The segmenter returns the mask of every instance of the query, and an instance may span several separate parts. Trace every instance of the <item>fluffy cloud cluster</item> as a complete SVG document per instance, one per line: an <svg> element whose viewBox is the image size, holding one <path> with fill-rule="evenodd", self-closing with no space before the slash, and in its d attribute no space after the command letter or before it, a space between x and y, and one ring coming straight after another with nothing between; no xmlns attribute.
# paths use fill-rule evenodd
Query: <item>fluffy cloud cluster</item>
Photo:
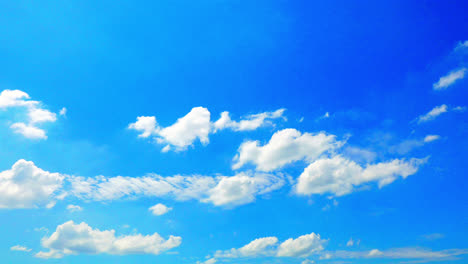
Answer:
<svg viewBox="0 0 468 264"><path fill-rule="evenodd" d="M167 213L173 209L170 207L165 206L164 204L159 203L149 208L149 212L150 210L152 214L158 216L163 215Z"/></svg>
<svg viewBox="0 0 468 264"><path fill-rule="evenodd" d="M410 175L416 173L420 165L424 163L426 159L412 159L408 161L396 159L389 162L383 162L375 164L369 164L364 168L355 162L344 158L340 156L335 156L331 158L322 158L317 160L309 165L298 178L295 188L295 192L300 195L323 194L327 193L333 196L340 196L348 194L352 192L357 188L365 184L376 182L380 188L393 182L399 177L405 178Z"/></svg>
<svg viewBox="0 0 468 264"><path fill-rule="evenodd" d="M242 258L265 257L289 257L304 258L318 253L324 250L324 246L327 242L327 240L321 238L319 234L311 233L294 239L290 238L280 243L277 237L267 237L255 239L243 247L237 249L235 248L223 251L219 250L214 254L214 258Z"/></svg>
<svg viewBox="0 0 468 264"><path fill-rule="evenodd" d="M46 206L53 206L57 193L61 188L64 180L64 176L58 173L52 173L43 170L35 166L33 162L22 160L18 160L12 167L11 169L0 172L0 208L28 208Z"/></svg>
<svg viewBox="0 0 468 264"><path fill-rule="evenodd" d="M93 178L73 177L73 176L68 179L71 184L70 194L74 195L80 198L100 201L111 200L128 197L138 197L142 196L157 197L167 197L179 200L186 200L195 199L207 203L211 203L217 206L234 206L248 203L254 201L256 196L268 193L277 189L284 185L284 180L282 176L260 173L240 173L233 176L218 176L214 177L206 176L176 176L164 177L157 175L149 175L142 177L124 177L120 176L107 178L102 176Z"/></svg>
<svg viewBox="0 0 468 264"><path fill-rule="evenodd" d="M154 116L143 116L137 117L137 122L129 124L128 128L140 132L139 137L146 138L152 137L160 144L166 144L162 152L166 152L172 149L176 151L184 150L198 140L203 144L209 144L209 134L225 129L231 129L235 131L239 131L254 130L267 124L271 124L271 119L283 118L284 109L280 109L274 112L267 112L250 115L239 121L234 121L230 119L229 112L223 112L219 120L215 122L211 122L210 112L207 108L201 107L194 107L190 112L176 121L173 125L166 127L159 126Z"/></svg>
<svg viewBox="0 0 468 264"><path fill-rule="evenodd" d="M182 238L177 236L171 236L167 239L162 238L157 232L151 235L144 235L138 234L115 237L115 230L106 230L102 231L98 229L94 229L84 222L76 225L73 221L69 221L61 225L57 226L56 231L48 237L44 237L41 242L42 246L50 251L44 252L38 252L35 256L41 258L60 258L66 255L83 254L110 254L115 255L138 254L152 254L157 255L173 248L177 247L181 244Z"/></svg>
<svg viewBox="0 0 468 264"><path fill-rule="evenodd" d="M27 122L21 122L13 123L10 127L14 132L22 135L27 138L34 139L46 139L47 137L46 132L42 129L37 126L47 122L55 122L57 119L57 115L54 113L41 107L41 102L37 101L30 100L30 96L26 93L22 91L18 90L5 90L0 93L0 110L5 110L11 108L17 107L26 108Z"/></svg>
<svg viewBox="0 0 468 264"><path fill-rule="evenodd" d="M246 141L239 147L238 152L234 159L233 169L238 169L246 164L251 163L255 165L257 170L262 171L270 171L278 169L293 162L301 160L311 162L323 154L333 150L341 146L343 142L337 141L335 135L328 135L322 132L316 134L306 133L302 133L295 129L283 129L273 134L273 135L267 144L261 146L259 141Z"/></svg>

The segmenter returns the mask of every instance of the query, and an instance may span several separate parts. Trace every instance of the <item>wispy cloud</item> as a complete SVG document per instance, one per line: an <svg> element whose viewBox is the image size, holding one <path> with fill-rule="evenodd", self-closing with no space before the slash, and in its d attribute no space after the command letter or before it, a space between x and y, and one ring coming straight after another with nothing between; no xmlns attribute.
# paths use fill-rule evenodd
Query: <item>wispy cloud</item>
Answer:
<svg viewBox="0 0 468 264"><path fill-rule="evenodd" d="M455 83L459 80L463 79L467 70L467 68L459 68L461 69L454 70L450 72L444 76L440 78L437 82L433 84L433 89L436 90L444 90Z"/></svg>

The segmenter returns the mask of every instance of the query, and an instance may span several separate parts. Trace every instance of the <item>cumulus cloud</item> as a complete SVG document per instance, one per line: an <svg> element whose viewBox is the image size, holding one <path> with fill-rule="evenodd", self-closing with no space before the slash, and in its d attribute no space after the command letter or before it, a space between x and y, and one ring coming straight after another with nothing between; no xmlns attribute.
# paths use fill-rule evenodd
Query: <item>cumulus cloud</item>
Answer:
<svg viewBox="0 0 468 264"><path fill-rule="evenodd" d="M35 166L34 162L26 161L21 159L14 164L11 169L0 172L0 208L32 208L34 207L53 206L53 201L57 198L56 195L62 186L64 176L58 173L52 173L43 170Z"/></svg>
<svg viewBox="0 0 468 264"><path fill-rule="evenodd" d="M76 212L81 211L83 210L81 206L70 204L68 205L67 205L66 209L71 212Z"/></svg>
<svg viewBox="0 0 468 264"><path fill-rule="evenodd" d="M304 235L294 239L291 238L285 241L278 247L277 256L290 257L307 257L315 253L322 251L327 240L321 238L319 234L312 233L310 234Z"/></svg>
<svg viewBox="0 0 468 264"><path fill-rule="evenodd" d="M322 158L310 164L299 177L295 189L295 194L302 195L323 194L327 193L333 196L340 196L348 194L354 191L359 187L365 184L376 182L380 188L393 182L399 177L405 178L417 172L419 166L425 162L425 159L412 159L408 161L396 159L388 162L383 162L375 164L369 164L364 168L355 162L344 158L340 156L335 156L331 158Z"/></svg>
<svg viewBox="0 0 468 264"><path fill-rule="evenodd" d="M116 255L139 254L150 254L157 255L173 248L177 247L181 244L182 238L177 236L171 236L167 239L162 238L158 233L147 235L136 234L132 235L115 236L115 230L106 230L102 231L98 229L94 229L84 222L76 224L72 221L68 221L61 225L57 226L55 232L48 237L44 237L41 242L42 246L50 251L45 252L41 251L34 255L39 258L60 258L67 255L88 254L107 254Z"/></svg>
<svg viewBox="0 0 468 264"><path fill-rule="evenodd" d="M459 68L461 69L454 70L450 72L444 76L440 78L437 82L433 84L433 89L436 90L444 90L455 83L459 80L463 79L467 70L467 68Z"/></svg>
<svg viewBox="0 0 468 264"><path fill-rule="evenodd" d="M312 233L304 235L294 239L290 238L280 243L277 237L267 237L255 239L246 245L240 248L235 248L228 250L218 250L214 255L215 258L243 258L266 257L287 257L304 258L318 253L324 250L324 246L327 242L327 240L321 238L319 234Z"/></svg>
<svg viewBox="0 0 468 264"><path fill-rule="evenodd" d="M249 163L255 165L257 170L264 171L270 171L278 169L286 165L296 161L303 160L308 162L312 162L324 153L331 151L341 146L344 143L337 141L335 135L328 135L322 132L316 134L308 133L302 133L295 129L283 129L273 134L269 142L262 146L259 141L247 141L241 144L238 150L238 154L234 158L234 162L233 169L238 169Z"/></svg>
<svg viewBox="0 0 468 264"><path fill-rule="evenodd" d="M220 119L213 123L210 119L212 115L207 108L201 107L193 107L189 113L178 119L173 125L166 127L161 127L157 122L156 117L152 116L143 116L137 117L137 122L129 124L128 128L140 132L139 137L144 138L151 138L155 139L157 143L165 145L163 152L171 150L178 151L182 151L193 145L198 140L204 145L209 144L209 135L218 131L228 128L235 131L241 131L254 130L266 124L271 124L271 120L283 117L284 108L273 112L267 112L250 115L239 121L234 121L230 119L229 112L223 112Z"/></svg>
<svg viewBox="0 0 468 264"><path fill-rule="evenodd" d="M280 175L275 175L259 173L245 172L230 176L183 176L179 175L175 176L165 177L153 174L141 177L99 177L89 178L70 176L68 179L71 185L70 195L71 194L83 199L96 200L101 201L144 196L149 197L163 197L174 198L177 200L188 200L195 199L205 203L211 203L217 206L234 206L248 203L254 201L256 196L268 193L277 189L284 185L284 178Z"/></svg>
<svg viewBox="0 0 468 264"><path fill-rule="evenodd" d="M164 204L159 203L149 208L149 212L150 210L154 216L155 215L158 216L163 215L167 213L173 209L170 207L165 206Z"/></svg>
<svg viewBox="0 0 468 264"><path fill-rule="evenodd" d="M55 122L57 119L57 115L49 110L42 108L41 103L42 102L30 100L30 96L26 93L22 91L18 90L5 90L0 93L0 110L6 110L10 108L18 107L22 107L26 109L27 121L14 123L10 127L15 133L20 134L27 138L32 139L47 139L46 132L42 129L37 126L42 123L51 122Z"/></svg>
<svg viewBox="0 0 468 264"><path fill-rule="evenodd" d="M18 251L29 252L32 250L24 246L18 245L14 245L16 246L13 246L9 249L12 251Z"/></svg>
<svg viewBox="0 0 468 264"><path fill-rule="evenodd" d="M283 114L284 114L285 109L279 109L273 112L267 112L256 114L249 115L239 121L234 121L230 118L230 114L226 111L221 113L221 117L213 124L215 131L219 131L220 130L229 128L235 131L243 131L254 130L260 127L268 124L272 124L271 120L279 118L284 118Z"/></svg>

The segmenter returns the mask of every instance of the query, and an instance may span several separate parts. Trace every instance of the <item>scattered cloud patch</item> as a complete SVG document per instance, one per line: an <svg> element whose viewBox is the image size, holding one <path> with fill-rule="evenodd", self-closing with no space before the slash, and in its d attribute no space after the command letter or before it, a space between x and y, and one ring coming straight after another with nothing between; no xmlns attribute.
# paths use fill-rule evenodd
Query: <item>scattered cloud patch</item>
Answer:
<svg viewBox="0 0 468 264"><path fill-rule="evenodd" d="M427 113L418 117L417 119L417 123L419 124L434 120L435 119L442 114L452 111L453 112L464 112L466 109L466 107L459 106L455 107L451 107L451 108L444 104L435 107Z"/></svg>
<svg viewBox="0 0 468 264"><path fill-rule="evenodd" d="M66 116L67 112L67 108L63 107L59 112L59 115L62 116Z"/></svg>
<svg viewBox="0 0 468 264"><path fill-rule="evenodd" d="M12 251L16 251L29 252L32 250L24 246L18 245L14 245L16 246L13 246L9 249Z"/></svg>
<svg viewBox="0 0 468 264"><path fill-rule="evenodd" d="M309 133L302 133L295 129L283 129L273 134L269 142L262 146L259 141L247 141L241 144L238 150L238 154L234 158L234 162L233 169L238 169L249 163L253 163L258 171L273 171L293 162L303 160L308 162L312 162L324 153L335 149L341 146L343 142L337 141L335 135L329 135L323 132L315 134Z"/></svg>
<svg viewBox="0 0 468 264"><path fill-rule="evenodd" d="M286 109L280 109L273 112L266 112L249 115L239 121L233 121L230 117L229 112L223 112L220 118L215 122L210 122L211 114L207 108L201 107L193 107L190 112L176 121L173 125L166 127L159 126L155 116L143 116L137 117L137 122L129 124L128 128L140 132L138 137L145 138L153 138L157 143L166 145L162 148L163 153L171 150L178 151L182 151L193 145L198 140L204 145L209 144L209 135L224 129L230 129L234 131L243 131L254 130L264 125L271 124L273 119L284 118L283 114Z"/></svg>
<svg viewBox="0 0 468 264"><path fill-rule="evenodd" d="M435 107L427 113L423 115L421 115L418 119L418 123L422 123L427 122L433 120L437 117L444 113L448 113L448 109L447 105L443 104Z"/></svg>
<svg viewBox="0 0 468 264"><path fill-rule="evenodd" d="M417 172L419 166L425 162L425 159L412 159L408 161L396 159L388 162L383 162L375 164L367 164L364 168L355 162L344 158L340 156L336 156L331 158L323 158L315 161L308 166L299 177L294 190L296 194L301 195L323 194L327 193L333 196L342 196L351 193L365 184L376 182L380 188L391 183L400 177L403 179Z"/></svg>
<svg viewBox="0 0 468 264"><path fill-rule="evenodd" d="M101 201L112 200L123 198L142 197L171 197L177 200L189 200L194 199L206 203L210 203L217 206L223 206L230 207L245 204L254 201L256 196L265 194L273 191L283 186L285 182L283 176L261 173L244 172L231 176L218 176L214 177L208 176L176 176L164 177L152 174L142 177L102 177L89 178L70 176L68 179L71 185L70 194L77 196L78 198Z"/></svg>
<svg viewBox="0 0 468 264"><path fill-rule="evenodd" d="M444 76L440 78L437 82L433 84L433 89L436 90L444 90L455 83L459 80L463 79L467 70L467 68L459 68L461 69L454 70L450 72Z"/></svg>
<svg viewBox="0 0 468 264"><path fill-rule="evenodd" d="M172 208L170 207L165 206L164 204L159 203L149 208L149 210L153 215L160 216L165 214L172 210Z"/></svg>
<svg viewBox="0 0 468 264"><path fill-rule="evenodd" d="M268 257L287 257L304 258L321 252L328 240L321 239L320 235L311 232L310 234L304 235L294 239L292 238L286 240L280 243L277 237L267 237L255 239L246 245L240 248L235 248L228 250L218 250L213 256L218 259L223 258L245 258Z"/></svg>
<svg viewBox="0 0 468 264"><path fill-rule="evenodd" d="M75 212L82 211L83 209L82 207L77 205L70 204L68 205L67 205L66 209L71 212Z"/></svg>
<svg viewBox="0 0 468 264"><path fill-rule="evenodd" d="M55 122L57 119L57 115L49 110L42 108L42 102L30 100L30 96L25 92L18 90L3 90L0 94L0 110L6 110L12 108L22 108L26 109L26 114L25 121L13 123L10 127L13 131L13 132L21 135L29 139L47 139L46 131L38 127L38 125L48 122Z"/></svg>
<svg viewBox="0 0 468 264"><path fill-rule="evenodd" d="M50 251L39 251L35 256L39 258L61 258L67 255L90 254L105 254L116 255L139 254L150 254L157 255L179 246L183 238L176 236L171 236L167 239L162 238L158 233L147 235L135 234L131 235L115 236L115 230L106 230L102 231L98 229L94 229L84 222L76 225L73 221L69 221L61 225L57 226L55 232L48 237L44 237L41 242L42 246Z"/></svg>
<svg viewBox="0 0 468 264"><path fill-rule="evenodd" d="M235 121L231 120L229 112L226 111L221 113L221 117L213 124L215 132L224 129L231 129L235 131L245 131L254 130L262 126L267 125L272 125L271 120L281 118L286 118L283 116L285 109L279 109L273 112L267 112L256 114L249 115L239 121Z"/></svg>
<svg viewBox="0 0 468 264"><path fill-rule="evenodd" d="M405 140L398 144L389 148L389 152L393 153L397 153L401 155L408 153L414 149L420 147L424 146L425 144L430 143L436 141L440 139L440 135L428 135L421 139L415 139Z"/></svg>

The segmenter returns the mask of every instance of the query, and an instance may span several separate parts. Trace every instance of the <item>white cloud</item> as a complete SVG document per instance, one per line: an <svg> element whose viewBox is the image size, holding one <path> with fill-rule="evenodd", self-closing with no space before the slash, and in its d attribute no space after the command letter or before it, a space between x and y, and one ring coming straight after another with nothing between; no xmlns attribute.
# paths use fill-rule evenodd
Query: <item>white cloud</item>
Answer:
<svg viewBox="0 0 468 264"><path fill-rule="evenodd" d="M155 117L153 116L139 116L141 117L137 117L137 121L134 123L129 124L128 128L136 130L142 133L137 136L139 137L146 138L152 135L156 135L159 130L157 127L157 123Z"/></svg>
<svg viewBox="0 0 468 264"><path fill-rule="evenodd" d="M81 206L70 204L65 208L69 211L72 212L76 212L81 211L83 210Z"/></svg>
<svg viewBox="0 0 468 264"><path fill-rule="evenodd" d="M232 258L251 257L266 256L270 256L275 255L275 249L272 247L278 243L278 239L275 237L265 237L263 238L259 238L252 241L246 245L238 249L232 248L234 249L223 251L218 251L214 254L216 258Z"/></svg>
<svg viewBox="0 0 468 264"><path fill-rule="evenodd" d="M6 109L4 108L23 106L27 106L31 107L36 105L40 102L29 100L30 98L28 94L22 91L18 90L3 90L0 94L0 109Z"/></svg>
<svg viewBox="0 0 468 264"><path fill-rule="evenodd" d="M35 166L33 162L27 161L21 159L14 164L11 169L0 172L0 208L24 208L41 207L53 203L56 193L62 186L64 176L58 173L52 173L43 170Z"/></svg>
<svg viewBox="0 0 468 264"><path fill-rule="evenodd" d="M467 70L466 68L459 68L461 69L454 70L450 72L446 75L440 78L437 82L433 84L433 89L436 90L444 90L455 83L455 82L464 78Z"/></svg>
<svg viewBox="0 0 468 264"><path fill-rule="evenodd" d="M32 125L28 125L24 123L18 122L20 123L15 123L10 126L10 127L15 133L20 134L29 139L47 139L46 132L42 129L39 128Z"/></svg>
<svg viewBox="0 0 468 264"><path fill-rule="evenodd" d="M48 252L38 252L35 256L41 258L60 258L67 255L88 254L104 254L118 255L137 254L150 254L157 255L173 248L177 247L181 244L182 238L177 236L171 236L166 240L157 233L150 235L140 235L142 234L126 235L115 237L115 230L107 230L101 231L98 229L94 229L84 222L76 225L73 221L69 221L61 225L57 226L56 231L48 237L44 237L41 242L42 246L48 249Z"/></svg>
<svg viewBox="0 0 468 264"><path fill-rule="evenodd" d="M211 128L210 117L210 113L207 108L199 107L195 107L185 116L179 119L172 125L168 127L162 128L158 133L161 138L159 138L159 143L167 143L174 146L179 150L182 150L191 145L195 140L199 139L202 144L208 144L209 140L208 136L210 132Z"/></svg>
<svg viewBox="0 0 468 264"><path fill-rule="evenodd" d="M209 191L209 197L203 200L205 202L210 202L217 206L228 205L232 206L245 204L254 201L256 196L264 194L280 188L285 184L284 178L268 174L257 173L253 176L246 173L241 173L230 177L222 176L218 177L218 184Z"/></svg>
<svg viewBox="0 0 468 264"><path fill-rule="evenodd" d="M154 136L157 142L161 144L167 144L163 152L167 152L172 145L176 151L185 150L187 147L192 145L194 141L198 139L203 144L207 144L209 140L208 136L211 130L210 113L206 108L200 107L194 107L188 114L183 117L178 119L173 125L163 128L158 125L154 116L142 116L138 117L136 122L129 125L128 128L143 132L138 136L145 138L152 136Z"/></svg>
<svg viewBox="0 0 468 264"><path fill-rule="evenodd" d="M12 251L18 251L29 252L32 250L24 246L18 245L14 245L16 246L13 246L9 249Z"/></svg>
<svg viewBox="0 0 468 264"><path fill-rule="evenodd" d="M165 206L164 204L159 203L149 208L149 212L150 210L154 216L155 215L158 216L163 215L167 213L173 209L170 207Z"/></svg>
<svg viewBox="0 0 468 264"><path fill-rule="evenodd" d="M353 161L348 160L340 156L336 156L331 158L322 158L310 164L299 177L294 191L299 195L321 194L328 193L334 196L340 196L348 194L352 192L357 188L368 183L377 182L380 188L391 183L399 177L405 178L410 175L416 173L420 165L424 163L425 159L412 159L408 161L396 159L389 162L385 162L374 164L369 164L364 168Z"/></svg>
<svg viewBox="0 0 468 264"><path fill-rule="evenodd" d="M214 177L206 176L179 176L164 177L154 174L142 177L103 177L87 178L71 176L68 179L71 184L70 194L74 195L80 198L101 201L144 196L149 197L171 197L177 200L186 200L195 199L207 203L211 203L217 206L234 206L252 202L257 195L262 195L268 193L277 189L284 185L284 180L281 175L277 176L268 174L246 172L237 174L233 176L218 176Z"/></svg>
<svg viewBox="0 0 468 264"><path fill-rule="evenodd" d="M421 115L418 119L418 123L421 123L433 120L434 119L440 115L449 111L447 105L443 104L434 108L424 115Z"/></svg>
<svg viewBox="0 0 468 264"><path fill-rule="evenodd" d="M321 239L320 235L311 232L310 234L304 235L294 239L290 238L279 244L277 237L267 237L255 239L243 247L237 249L235 248L223 251L219 250L214 254L214 258L244 258L267 257L289 257L304 258L318 253L323 250L327 240Z"/></svg>
<svg viewBox="0 0 468 264"><path fill-rule="evenodd" d="M18 90L5 90L0 93L0 110L5 110L9 108L17 107L21 107L26 108L27 114L28 123L22 122L18 122L11 125L10 127L15 133L20 134L27 138L32 139L47 139L46 132L42 129L36 126L42 123L49 122L55 122L57 119L56 114L47 110L42 108L40 102L31 100L28 94L22 91Z"/></svg>
<svg viewBox="0 0 468 264"><path fill-rule="evenodd" d="M440 137L439 135L427 135L424 139L423 141L426 143L435 141L441 138Z"/></svg>
<svg viewBox="0 0 468 264"><path fill-rule="evenodd" d="M295 239L291 238L285 241L278 247L277 256L290 257L307 257L315 253L322 251L327 240L321 239L319 234L312 233L310 234L301 236Z"/></svg>
<svg viewBox="0 0 468 264"><path fill-rule="evenodd" d="M30 121L31 124L34 124L46 122L54 122L57 120L56 115L56 114L44 109L34 108L36 109L31 109L28 113L28 114Z"/></svg>
<svg viewBox="0 0 468 264"><path fill-rule="evenodd" d="M352 238L350 238L350 239L346 244L347 247L352 247L354 244L354 242Z"/></svg>
<svg viewBox="0 0 468 264"><path fill-rule="evenodd" d="M197 264L212 264L217 263L217 259L213 258L210 258L203 262L197 261Z"/></svg>
<svg viewBox="0 0 468 264"><path fill-rule="evenodd" d="M238 150L238 154L235 156L234 161L233 169L238 169L248 163L254 164L257 170L264 171L271 171L282 167L296 161L303 160L311 162L327 151L333 150L342 145L342 142L336 140L334 135L328 135L322 132L316 134L304 133L303 134L295 129L284 129L275 133L266 145L260 146L260 141L249 141L242 143Z"/></svg>
<svg viewBox="0 0 468 264"><path fill-rule="evenodd" d="M257 114L249 115L243 119L239 121L235 121L231 120L229 113L226 111L221 113L221 117L213 124L215 131L224 129L229 128L235 131L243 131L254 130L258 128L267 124L272 124L270 120L280 118L284 118L283 114L286 109L279 109L273 112L266 112Z"/></svg>
<svg viewBox="0 0 468 264"><path fill-rule="evenodd" d="M436 118L439 116L444 113L451 112L464 112L466 109L466 107L459 106L455 107L448 107L447 105L443 104L435 107L427 113L418 117L417 119L417 123L419 124L434 120Z"/></svg>
<svg viewBox="0 0 468 264"><path fill-rule="evenodd" d="M457 45L455 49L461 49L468 48L468 40L464 41L460 41Z"/></svg>
<svg viewBox="0 0 468 264"><path fill-rule="evenodd" d="M143 116L137 117L137 122L129 124L128 128L135 130L140 132L139 137L145 138L152 137L160 144L166 145L161 151L168 152L169 150L182 151L186 149L198 140L204 145L209 144L209 135L223 129L231 129L235 131L243 131L256 129L266 124L271 124L271 119L283 118L284 108L273 112L267 112L250 115L239 121L232 121L228 112L223 112L220 119L213 123L210 121L211 115L207 108L201 107L193 107L189 113L178 119L173 125L166 127L160 127L157 122L155 116Z"/></svg>
<svg viewBox="0 0 468 264"><path fill-rule="evenodd" d="M66 116L67 112L67 108L63 107L59 112L59 115L62 116Z"/></svg>
<svg viewBox="0 0 468 264"><path fill-rule="evenodd" d="M403 141L395 146L391 146L388 150L392 153L397 153L401 155L405 154L411 151L416 148L421 147L428 143L433 142L440 139L440 135L427 135L427 136L421 139L412 139Z"/></svg>

